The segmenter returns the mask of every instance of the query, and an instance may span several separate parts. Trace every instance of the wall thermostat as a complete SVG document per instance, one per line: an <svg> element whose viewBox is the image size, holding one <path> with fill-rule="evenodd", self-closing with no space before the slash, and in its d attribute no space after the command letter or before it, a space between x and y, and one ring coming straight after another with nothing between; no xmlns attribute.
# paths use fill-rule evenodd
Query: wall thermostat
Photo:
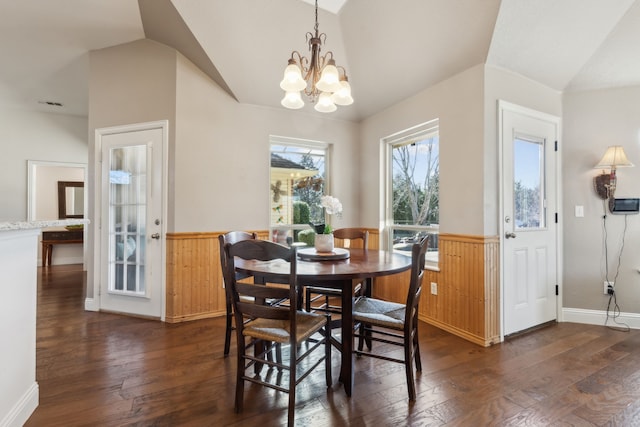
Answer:
<svg viewBox="0 0 640 427"><path fill-rule="evenodd" d="M611 207L611 212L614 214L638 214L640 210L640 198L620 198L622 199L615 198Z"/></svg>

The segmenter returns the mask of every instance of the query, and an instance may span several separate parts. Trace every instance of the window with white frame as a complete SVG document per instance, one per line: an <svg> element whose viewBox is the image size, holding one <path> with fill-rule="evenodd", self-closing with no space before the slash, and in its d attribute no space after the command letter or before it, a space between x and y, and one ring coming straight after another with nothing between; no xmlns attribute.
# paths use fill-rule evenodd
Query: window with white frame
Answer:
<svg viewBox="0 0 640 427"><path fill-rule="evenodd" d="M324 212L320 205L320 198L326 192L328 175L327 170L329 145L321 142L281 137L271 136L270 141L270 180L269 191L270 227L272 240L284 243L288 240L294 242L302 241L312 245L313 237L305 237L312 229L309 223L324 223Z"/></svg>
<svg viewBox="0 0 640 427"><path fill-rule="evenodd" d="M386 174L387 182L385 218L386 230L386 244L388 250L410 255L412 245L425 235L429 235L427 259L428 263L438 263L439 196L439 123L437 119L402 131L383 139L386 150Z"/></svg>

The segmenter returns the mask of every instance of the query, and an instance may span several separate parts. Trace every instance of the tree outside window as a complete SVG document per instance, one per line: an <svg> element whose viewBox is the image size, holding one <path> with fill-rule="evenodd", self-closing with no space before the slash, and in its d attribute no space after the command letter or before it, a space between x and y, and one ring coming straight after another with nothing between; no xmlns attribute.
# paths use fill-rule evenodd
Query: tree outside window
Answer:
<svg viewBox="0 0 640 427"><path fill-rule="evenodd" d="M303 241L312 245L312 238L306 237L311 229L309 222L323 222L324 218L323 212L320 206L320 197L324 194L327 178L326 173L327 145L320 143L279 138L272 138L271 149L270 178L270 224L272 239L285 244L288 238L292 241Z"/></svg>
<svg viewBox="0 0 640 427"><path fill-rule="evenodd" d="M544 142L521 136L517 136L514 142L513 160L514 190L513 200L514 204L514 222L516 229L535 229L545 227L544 196Z"/></svg>
<svg viewBox="0 0 640 427"><path fill-rule="evenodd" d="M387 212L388 236L389 249L410 255L411 245L426 235L430 235L428 260L437 262L439 214L439 138L437 120L408 130L385 140L388 146L390 189Z"/></svg>

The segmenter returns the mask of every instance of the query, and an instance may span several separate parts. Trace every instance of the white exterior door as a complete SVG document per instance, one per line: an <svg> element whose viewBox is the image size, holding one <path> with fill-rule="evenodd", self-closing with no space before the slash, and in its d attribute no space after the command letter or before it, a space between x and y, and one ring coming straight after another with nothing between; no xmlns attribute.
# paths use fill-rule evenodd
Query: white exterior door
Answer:
<svg viewBox="0 0 640 427"><path fill-rule="evenodd" d="M110 311L164 319L164 242L165 230L164 225L165 163L166 127L150 124L105 130L100 137L101 170L100 237L100 309Z"/></svg>
<svg viewBox="0 0 640 427"><path fill-rule="evenodd" d="M502 218L501 222L502 244L503 334L506 335L557 319L558 306L557 285L558 259L557 158L557 146L559 119L505 103L500 103L500 128L502 175Z"/></svg>

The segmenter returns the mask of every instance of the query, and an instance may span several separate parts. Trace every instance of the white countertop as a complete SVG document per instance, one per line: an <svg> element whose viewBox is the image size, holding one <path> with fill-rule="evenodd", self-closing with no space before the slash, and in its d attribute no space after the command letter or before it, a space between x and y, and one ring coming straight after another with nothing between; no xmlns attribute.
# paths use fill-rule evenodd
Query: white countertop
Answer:
<svg viewBox="0 0 640 427"><path fill-rule="evenodd" d="M48 220L28 221L6 222L0 222L0 231L18 230L37 229L52 227L62 227L70 225L86 224L90 223L88 219L66 219L62 220Z"/></svg>

